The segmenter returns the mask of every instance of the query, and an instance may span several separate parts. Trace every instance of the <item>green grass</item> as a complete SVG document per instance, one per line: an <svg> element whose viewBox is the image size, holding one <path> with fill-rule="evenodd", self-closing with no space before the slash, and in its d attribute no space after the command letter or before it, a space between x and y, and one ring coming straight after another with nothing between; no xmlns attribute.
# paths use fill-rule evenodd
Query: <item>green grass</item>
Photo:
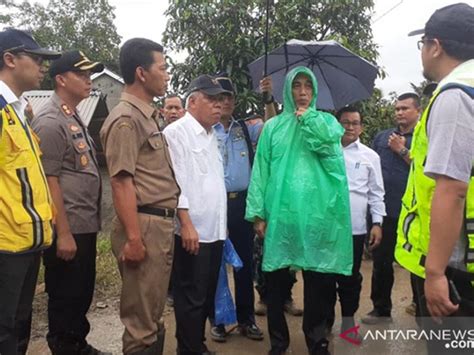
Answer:
<svg viewBox="0 0 474 355"><path fill-rule="evenodd" d="M96 275L96 297L102 298L102 297L106 298L111 296L115 296L119 295L121 282L116 260L112 252L109 234L100 232L98 236L97 241Z"/></svg>

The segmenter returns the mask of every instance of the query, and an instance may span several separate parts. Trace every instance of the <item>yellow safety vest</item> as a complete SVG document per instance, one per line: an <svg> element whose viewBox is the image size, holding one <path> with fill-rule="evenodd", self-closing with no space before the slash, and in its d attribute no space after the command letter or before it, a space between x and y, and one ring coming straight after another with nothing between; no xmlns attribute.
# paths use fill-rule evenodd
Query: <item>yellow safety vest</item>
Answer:
<svg viewBox="0 0 474 355"><path fill-rule="evenodd" d="M12 106L7 104L0 95L0 253L20 253L40 250L51 245L52 241L52 228L53 208L52 201L44 172L40 160L40 151L37 138L27 123L23 124Z"/></svg>
<svg viewBox="0 0 474 355"><path fill-rule="evenodd" d="M425 278L425 261L428 250L430 235L430 226L431 204L436 181L424 174L424 167L428 150L427 122L433 103L442 91L453 88L461 88L474 99L474 88L456 84L448 84L435 92L415 129L410 154L412 161L406 191L402 199L402 204L397 233L397 243L395 251L395 258L402 266L420 277ZM466 201L464 224L464 232L468 242L465 257L466 270L474 275L474 173L471 174Z"/></svg>

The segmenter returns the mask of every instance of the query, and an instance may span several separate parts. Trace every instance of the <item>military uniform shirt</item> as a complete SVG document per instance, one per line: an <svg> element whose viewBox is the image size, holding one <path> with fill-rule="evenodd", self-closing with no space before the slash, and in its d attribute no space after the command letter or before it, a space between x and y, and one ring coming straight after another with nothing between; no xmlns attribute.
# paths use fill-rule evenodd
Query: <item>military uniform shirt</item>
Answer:
<svg viewBox="0 0 474 355"><path fill-rule="evenodd" d="M157 110L133 95L123 93L120 102L112 111L104 123L100 133L105 153L109 174L112 178L121 172L125 172L133 176L136 196L138 206L146 206L172 209L176 208L180 191L175 178L168 150L168 145L159 127Z"/></svg>
<svg viewBox="0 0 474 355"><path fill-rule="evenodd" d="M63 196L65 210L70 228L72 234L94 233L100 230L100 223L101 179L96 158L96 150L92 139L89 135L87 129L75 111L67 106L55 92L48 102L39 109L32 122L32 127L40 139L40 147L43 154L41 158L46 176L58 176Z"/></svg>

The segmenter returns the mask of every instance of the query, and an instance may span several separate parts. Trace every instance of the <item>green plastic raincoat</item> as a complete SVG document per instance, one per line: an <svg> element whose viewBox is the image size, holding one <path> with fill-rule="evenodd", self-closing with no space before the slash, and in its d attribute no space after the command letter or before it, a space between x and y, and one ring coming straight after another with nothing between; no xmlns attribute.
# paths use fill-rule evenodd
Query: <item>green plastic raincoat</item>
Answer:
<svg viewBox="0 0 474 355"><path fill-rule="evenodd" d="M305 67L296 67L287 74L284 89L284 111L266 123L260 136L247 197L246 219L252 222L258 217L266 221L267 225L264 241L263 262L263 270L268 272L288 267L326 273L351 274L353 260L349 194L341 143L341 138L345 130L331 114L316 110L315 105L317 94L317 81L312 71ZM295 117L296 108L292 93L292 82L299 73L305 74L313 81L313 96L310 106L300 118Z"/></svg>

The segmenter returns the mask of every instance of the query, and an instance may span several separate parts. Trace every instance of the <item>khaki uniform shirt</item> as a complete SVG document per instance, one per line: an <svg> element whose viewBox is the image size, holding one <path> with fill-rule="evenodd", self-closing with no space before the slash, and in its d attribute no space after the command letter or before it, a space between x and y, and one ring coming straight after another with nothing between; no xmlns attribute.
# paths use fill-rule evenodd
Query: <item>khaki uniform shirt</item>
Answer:
<svg viewBox="0 0 474 355"><path fill-rule="evenodd" d="M63 195L64 204L70 228L72 234L94 233L100 230L101 179L96 158L96 151L93 141L88 132L87 128L74 110L70 108L54 93L50 100L36 112L31 125L35 132L40 137L40 147L43 154L41 158L46 176L57 176Z"/></svg>
<svg viewBox="0 0 474 355"><path fill-rule="evenodd" d="M159 127L158 120L158 112L152 107L131 94L123 93L120 102L111 112L104 123L100 135L106 158L109 174L112 178L121 172L125 172L133 176L136 196L138 206L146 206L172 209L176 208L180 191L175 178L168 149L168 145Z"/></svg>

